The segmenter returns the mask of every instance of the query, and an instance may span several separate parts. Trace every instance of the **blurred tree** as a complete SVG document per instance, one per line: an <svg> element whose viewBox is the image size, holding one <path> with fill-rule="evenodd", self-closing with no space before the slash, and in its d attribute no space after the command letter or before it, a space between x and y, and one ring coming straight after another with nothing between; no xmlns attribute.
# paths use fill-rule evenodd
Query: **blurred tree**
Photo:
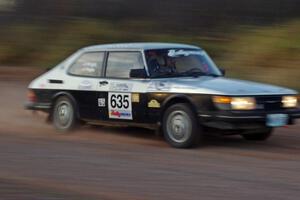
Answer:
<svg viewBox="0 0 300 200"><path fill-rule="evenodd" d="M0 11L10 11L14 8L15 4L15 1L13 0L0 0Z"/></svg>
<svg viewBox="0 0 300 200"><path fill-rule="evenodd" d="M88 17L110 19L129 19L133 18L148 19L161 22L161 21L173 24L183 25L187 23L192 24L214 24L222 21L245 22L258 23L284 19L292 17L300 16L300 1L298 0L237 0L188 0L184 1L180 0L154 0L150 1L146 0L16 0L16 13L20 15L26 15L50 17L72 16L73 17Z"/></svg>

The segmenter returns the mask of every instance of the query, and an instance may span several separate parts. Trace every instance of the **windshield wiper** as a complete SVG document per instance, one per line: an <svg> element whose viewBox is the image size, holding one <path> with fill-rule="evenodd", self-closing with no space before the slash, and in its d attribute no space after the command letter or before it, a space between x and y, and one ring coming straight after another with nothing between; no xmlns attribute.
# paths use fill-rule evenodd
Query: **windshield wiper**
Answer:
<svg viewBox="0 0 300 200"><path fill-rule="evenodd" d="M153 77L151 78L160 78L177 77L184 77L188 76L188 77L192 76L193 77L206 76L219 77L220 75L209 73L202 72L200 69L196 68L193 68L184 72L177 73L171 72L167 72L151 76Z"/></svg>
<svg viewBox="0 0 300 200"><path fill-rule="evenodd" d="M155 75L152 75L152 78L166 78L171 77L175 77L179 74L172 72L168 72L159 74Z"/></svg>
<svg viewBox="0 0 300 200"><path fill-rule="evenodd" d="M192 68L186 71L179 73L180 76L191 76L196 77L200 76L205 75L205 73L197 67L193 67L195 68Z"/></svg>
<svg viewBox="0 0 300 200"><path fill-rule="evenodd" d="M183 76L191 76L193 77L206 76L219 77L219 75L210 73L207 73L200 70L202 69L196 68L192 68L184 72L178 73L178 75Z"/></svg>

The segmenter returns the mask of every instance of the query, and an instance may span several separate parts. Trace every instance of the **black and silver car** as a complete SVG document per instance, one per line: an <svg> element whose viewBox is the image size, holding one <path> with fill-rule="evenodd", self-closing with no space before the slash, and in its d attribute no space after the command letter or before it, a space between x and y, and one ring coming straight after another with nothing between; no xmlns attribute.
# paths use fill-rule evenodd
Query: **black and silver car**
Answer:
<svg viewBox="0 0 300 200"><path fill-rule="evenodd" d="M90 46L79 50L54 68L32 81L29 87L27 109L44 111L49 113L49 117L58 131L69 131L82 122L111 125L139 126L160 130L168 143L174 147L183 148L191 147L199 142L204 134L212 132L219 132L225 134L239 134L248 140L265 140L271 135L273 128L293 124L295 119L300 117L299 98L297 91L281 87L240 80L225 78L223 71L218 68L205 51L196 46L180 44L160 43L129 43L127 44L114 44Z"/></svg>

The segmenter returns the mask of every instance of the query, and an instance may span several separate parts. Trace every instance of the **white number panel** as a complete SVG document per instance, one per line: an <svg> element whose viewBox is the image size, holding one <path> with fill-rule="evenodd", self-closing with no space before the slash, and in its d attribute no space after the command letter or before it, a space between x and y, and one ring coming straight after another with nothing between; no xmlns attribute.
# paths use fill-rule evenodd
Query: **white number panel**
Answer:
<svg viewBox="0 0 300 200"><path fill-rule="evenodd" d="M132 110L131 93L109 93L108 96L108 106L109 118L118 119L125 119L132 120Z"/></svg>

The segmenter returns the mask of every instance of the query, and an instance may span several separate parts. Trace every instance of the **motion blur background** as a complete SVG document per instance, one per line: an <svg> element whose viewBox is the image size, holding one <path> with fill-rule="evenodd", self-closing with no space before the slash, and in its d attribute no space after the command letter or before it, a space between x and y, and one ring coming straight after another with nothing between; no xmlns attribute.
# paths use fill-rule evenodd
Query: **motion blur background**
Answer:
<svg viewBox="0 0 300 200"><path fill-rule="evenodd" d="M228 76L272 83L291 87L300 91L300 0L175 0L0 0L0 66L17 66L24 67L33 66L44 68L53 66L78 49L87 45L117 42L157 41L162 42L178 42L198 45L206 49L218 65L226 69Z"/></svg>

